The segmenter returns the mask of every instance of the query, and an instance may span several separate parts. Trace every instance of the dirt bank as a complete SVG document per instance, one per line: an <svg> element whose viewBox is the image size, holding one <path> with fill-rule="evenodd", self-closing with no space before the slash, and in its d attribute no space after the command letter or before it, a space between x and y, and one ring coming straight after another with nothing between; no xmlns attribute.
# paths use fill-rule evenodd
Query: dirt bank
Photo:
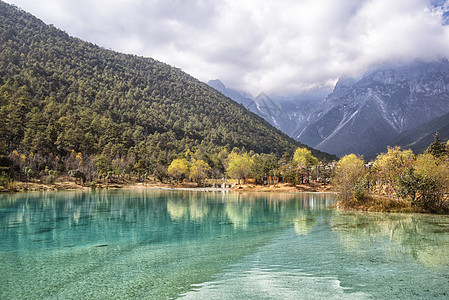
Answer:
<svg viewBox="0 0 449 300"><path fill-rule="evenodd" d="M133 181L122 183L112 183L106 184L104 183L92 185L83 185L70 181L60 180L52 184L37 182L15 182L7 189L0 190L4 192L43 191L58 190L79 190L131 188L132 189L138 188L159 189L176 189L187 190L210 191L223 190L219 188L198 186L194 183L182 183L178 184L168 183L161 183L153 181L142 183L133 182ZM250 192L332 192L332 186L315 183L298 185L297 186L286 183L281 183L274 185L260 185L250 184L236 185L228 189L229 191Z"/></svg>
<svg viewBox="0 0 449 300"><path fill-rule="evenodd" d="M264 192L332 192L332 186L328 184L323 186L321 183L312 183L308 184L294 185L287 183L280 183L275 185L259 185L249 184L237 185L231 188L232 191L241 191Z"/></svg>

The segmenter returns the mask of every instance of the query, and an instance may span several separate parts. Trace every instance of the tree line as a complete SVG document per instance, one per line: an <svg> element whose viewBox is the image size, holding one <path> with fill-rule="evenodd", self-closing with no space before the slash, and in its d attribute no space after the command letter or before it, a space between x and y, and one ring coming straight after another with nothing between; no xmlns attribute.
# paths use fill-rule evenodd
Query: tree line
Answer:
<svg viewBox="0 0 449 300"><path fill-rule="evenodd" d="M86 155L73 150L65 157L51 155L45 156L38 153L25 154L15 150L6 158L10 161L9 172L4 171L0 177L0 185L7 186L14 181L36 181L53 183L58 179L74 180L81 184L95 187L97 184L122 183L132 181L140 181L157 180L162 183L167 182L179 183L186 180L202 185L205 179L235 179L244 184L249 177L257 184L265 184L283 182L295 184L306 182L312 180L329 181L331 171L328 166L312 155L311 151L306 148L297 148L293 154L285 153L281 158L274 153L268 154L261 154L236 148L229 152L225 147L219 151L210 153L199 149L193 152L189 149L185 152L178 154L168 163L162 163L153 157L131 152L124 157L117 156L111 159L104 155Z"/></svg>
<svg viewBox="0 0 449 300"><path fill-rule="evenodd" d="M379 155L373 163L366 165L362 157L351 154L340 159L337 164L334 183L339 194L339 198L342 204L348 206L357 206L371 201L373 197L378 200L392 198L406 205L429 212L449 212L449 141L443 144L437 132L434 141L423 154L416 155L410 150L403 150L398 147L388 148L387 152Z"/></svg>

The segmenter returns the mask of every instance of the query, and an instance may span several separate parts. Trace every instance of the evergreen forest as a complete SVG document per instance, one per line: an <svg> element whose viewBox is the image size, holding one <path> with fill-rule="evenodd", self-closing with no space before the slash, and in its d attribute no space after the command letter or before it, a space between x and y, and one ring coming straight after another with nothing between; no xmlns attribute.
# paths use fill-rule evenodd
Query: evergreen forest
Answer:
<svg viewBox="0 0 449 300"><path fill-rule="evenodd" d="M213 168L224 170L213 158L223 151L253 152L263 154L274 154L279 158L285 153L293 153L297 147L305 147L279 131L259 117L217 91L180 70L153 59L118 53L72 37L51 25L47 25L40 20L16 7L0 1L0 151L2 172L16 179L51 172L66 172L81 169L93 175L100 165L106 174L114 164L123 168L143 168L149 172L168 167L174 159L182 157L190 151ZM336 157L310 149L316 158L332 160Z"/></svg>

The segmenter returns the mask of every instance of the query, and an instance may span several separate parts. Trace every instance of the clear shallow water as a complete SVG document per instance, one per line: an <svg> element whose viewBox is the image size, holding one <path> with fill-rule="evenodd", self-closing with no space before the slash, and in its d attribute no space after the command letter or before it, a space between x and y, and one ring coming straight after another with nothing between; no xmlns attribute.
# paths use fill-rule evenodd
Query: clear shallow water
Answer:
<svg viewBox="0 0 449 300"><path fill-rule="evenodd" d="M110 191L8 194L0 195L0 299L297 299L449 299L449 216L341 213L328 208L333 196L329 194L247 194L141 190L114 190Z"/></svg>

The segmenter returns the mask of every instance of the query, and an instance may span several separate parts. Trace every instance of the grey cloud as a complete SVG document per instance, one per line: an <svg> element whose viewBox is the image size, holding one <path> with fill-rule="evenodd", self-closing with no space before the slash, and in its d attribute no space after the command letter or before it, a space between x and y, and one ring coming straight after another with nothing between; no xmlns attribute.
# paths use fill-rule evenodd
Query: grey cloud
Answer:
<svg viewBox="0 0 449 300"><path fill-rule="evenodd" d="M128 1L114 0L40 0L7 0L75 36L114 50L152 57L176 66L204 81L219 77L227 86L255 93L262 91L282 94L295 93L312 87L332 84L341 75L357 75L373 64L391 61L406 61L418 58L433 59L449 53L449 26L443 26L447 2L439 0L432 4L427 0L342 0L338 1L318 0L247 0L243 1L233 0L208 1L204 0L132 0Z"/></svg>

